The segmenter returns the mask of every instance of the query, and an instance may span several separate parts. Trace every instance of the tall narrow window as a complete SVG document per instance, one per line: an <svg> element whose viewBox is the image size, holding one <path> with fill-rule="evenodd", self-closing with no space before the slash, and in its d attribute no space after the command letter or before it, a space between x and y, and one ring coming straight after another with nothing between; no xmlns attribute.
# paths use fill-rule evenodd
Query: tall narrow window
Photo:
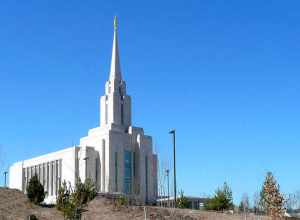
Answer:
<svg viewBox="0 0 300 220"><path fill-rule="evenodd" d="M145 181L146 195L146 202L148 202L148 156L145 156Z"/></svg>
<svg viewBox="0 0 300 220"><path fill-rule="evenodd" d="M125 150L124 153L124 180L123 184L124 188L124 193L129 194L132 192L132 152L130 151Z"/></svg>
<svg viewBox="0 0 300 220"><path fill-rule="evenodd" d="M136 157L136 152L133 152L133 160L132 158L133 162L133 177L137 176L136 175L136 161L135 163Z"/></svg>
<svg viewBox="0 0 300 220"><path fill-rule="evenodd" d="M124 122L124 105L122 100L121 107L121 123L123 126Z"/></svg>
<svg viewBox="0 0 300 220"><path fill-rule="evenodd" d="M115 191L118 192L118 155L116 151L115 154Z"/></svg>

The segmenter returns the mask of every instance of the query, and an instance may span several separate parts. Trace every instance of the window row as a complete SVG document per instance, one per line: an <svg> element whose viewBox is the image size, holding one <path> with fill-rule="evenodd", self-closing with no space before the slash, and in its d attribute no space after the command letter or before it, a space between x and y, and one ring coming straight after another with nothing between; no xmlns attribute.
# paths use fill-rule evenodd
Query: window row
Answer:
<svg viewBox="0 0 300 220"><path fill-rule="evenodd" d="M23 185L23 190L26 194L26 189L28 184L29 184L30 179L36 174L40 182L44 187L44 189L46 192L48 196L57 195L58 190L60 185L61 185L61 176L62 164L61 160L53 160L55 161L45 162L47 163L38 164L34 166L23 168L23 182L22 187Z"/></svg>

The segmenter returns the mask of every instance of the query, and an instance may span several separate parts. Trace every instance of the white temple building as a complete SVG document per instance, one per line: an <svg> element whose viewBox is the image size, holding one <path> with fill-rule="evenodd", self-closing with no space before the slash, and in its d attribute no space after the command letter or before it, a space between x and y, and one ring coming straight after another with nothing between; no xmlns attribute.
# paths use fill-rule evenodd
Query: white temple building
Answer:
<svg viewBox="0 0 300 220"><path fill-rule="evenodd" d="M41 183L47 193L45 200L46 203L54 203L59 187L64 180L74 186L78 177L84 182L86 178L90 178L97 186L98 192L105 193L112 193L117 192L132 196L142 203L155 202L157 197L157 155L153 153L152 140L151 136L145 135L142 128L132 126L131 107L131 98L126 92L126 83L122 78L120 64L118 45L117 26L116 17L114 23L114 32L111 64L109 78L105 85L105 93L100 99L100 123L99 127L90 129L87 136L81 138L79 145L30 159L14 163L9 170L9 187L18 189L26 193L26 187L30 179L33 175L37 174Z"/></svg>

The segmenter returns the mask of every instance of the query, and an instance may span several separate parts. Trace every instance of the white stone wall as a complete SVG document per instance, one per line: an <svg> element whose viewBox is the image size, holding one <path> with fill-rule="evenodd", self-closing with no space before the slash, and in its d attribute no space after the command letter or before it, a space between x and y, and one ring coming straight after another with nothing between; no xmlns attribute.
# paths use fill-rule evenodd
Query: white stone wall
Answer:
<svg viewBox="0 0 300 220"><path fill-rule="evenodd" d="M13 188L18 189L25 192L26 186L30 179L34 174L37 174L39 178L41 183L44 187L45 191L47 192L45 202L48 203L54 203L56 199L56 194L59 187L59 183L62 183L64 180L74 186L75 184L76 175L78 175L78 169L76 165L78 150L80 149L77 147L66 148L66 149L34 158L15 163L10 168L9 188ZM44 173L43 165L46 168ZM50 172L46 172L48 168ZM25 173L22 172L24 168ZM50 183L53 181L53 184Z"/></svg>
<svg viewBox="0 0 300 220"><path fill-rule="evenodd" d="M157 157L153 156L152 141L152 137L144 135L144 132L142 128L134 127L129 127L127 132L121 125L104 125L104 126L96 128L90 130L87 136L81 139L80 145L82 146L82 152L84 152L87 145L95 149L94 154L99 155L100 161L100 173L101 171L100 188L100 192L124 192L124 151L126 150L131 152L135 152L135 161L132 161L132 188L131 190L135 197L143 203L146 199L150 202L156 200L157 192ZM145 159L146 155L148 159L148 169L147 173L148 189L148 196L146 196L146 174ZM80 169L84 169L84 162L80 167ZM91 167L87 169L93 170L96 168ZM117 154L117 163L115 157ZM104 141L106 145L102 145ZM84 173L84 170L79 173Z"/></svg>
<svg viewBox="0 0 300 220"><path fill-rule="evenodd" d="M22 170L23 166L22 162L17 162L10 166L9 171L9 188L17 189L22 190L22 177L23 179Z"/></svg>

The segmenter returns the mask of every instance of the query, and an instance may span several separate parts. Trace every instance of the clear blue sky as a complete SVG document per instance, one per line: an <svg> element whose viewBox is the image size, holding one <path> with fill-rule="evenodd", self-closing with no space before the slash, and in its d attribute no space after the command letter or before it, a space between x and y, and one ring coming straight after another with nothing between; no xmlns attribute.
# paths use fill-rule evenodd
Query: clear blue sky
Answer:
<svg viewBox="0 0 300 220"><path fill-rule="evenodd" d="M190 195L210 194L226 180L232 188L236 202L245 191L251 197L260 187L267 171L273 171L285 193L300 190L299 160L300 156L300 43L300 2L296 0L286 1L211 1L134 1L53 1L2 1L0 8L0 106L1 181L3 185L3 171L13 162L64 148L79 142L79 138L87 134L89 128L97 127L99 119L99 96L104 93L104 84L108 76L111 52L113 15L119 16L119 41L123 76L127 83L127 89L133 100L133 125L144 127L146 134L152 134L156 150L162 162L171 164L171 138L167 131L171 128L177 128L178 187Z"/></svg>

